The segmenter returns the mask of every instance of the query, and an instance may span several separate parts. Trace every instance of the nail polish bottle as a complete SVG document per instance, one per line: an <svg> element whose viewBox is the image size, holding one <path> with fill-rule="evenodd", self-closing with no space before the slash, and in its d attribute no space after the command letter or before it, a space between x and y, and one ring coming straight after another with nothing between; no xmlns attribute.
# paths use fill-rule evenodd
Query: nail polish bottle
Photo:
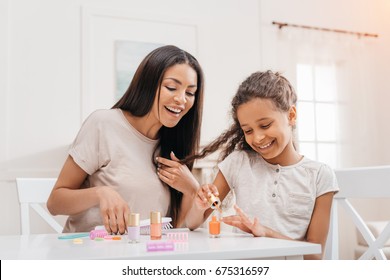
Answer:
<svg viewBox="0 0 390 280"><path fill-rule="evenodd" d="M129 216L129 224L127 228L128 233L128 237L129 243L135 243L139 242L140 234L140 221L139 217L140 217L139 213L131 213Z"/></svg>
<svg viewBox="0 0 390 280"><path fill-rule="evenodd" d="M212 219L209 223L209 236L213 238L216 238L220 236L220 221L218 221L216 216L214 215L213 214Z"/></svg>
<svg viewBox="0 0 390 280"><path fill-rule="evenodd" d="M152 211L150 214L150 239L153 240L157 240L161 239L162 235L162 222L161 213Z"/></svg>
<svg viewBox="0 0 390 280"><path fill-rule="evenodd" d="M210 207L213 209L217 209L220 213L221 211L220 207L221 203L220 199L212 194L211 194L209 198L208 197L209 204L210 202Z"/></svg>

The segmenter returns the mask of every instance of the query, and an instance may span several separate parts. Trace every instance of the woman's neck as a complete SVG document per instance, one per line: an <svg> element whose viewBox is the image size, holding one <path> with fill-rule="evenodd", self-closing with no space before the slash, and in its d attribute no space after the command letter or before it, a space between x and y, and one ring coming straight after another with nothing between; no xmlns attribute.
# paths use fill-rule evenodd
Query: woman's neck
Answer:
<svg viewBox="0 0 390 280"><path fill-rule="evenodd" d="M142 134L146 137L154 140L158 139L158 135L159 131L162 126L162 125L159 121L153 120L150 116L150 114L140 117L133 116L130 112L126 111L123 111L124 115L130 124Z"/></svg>

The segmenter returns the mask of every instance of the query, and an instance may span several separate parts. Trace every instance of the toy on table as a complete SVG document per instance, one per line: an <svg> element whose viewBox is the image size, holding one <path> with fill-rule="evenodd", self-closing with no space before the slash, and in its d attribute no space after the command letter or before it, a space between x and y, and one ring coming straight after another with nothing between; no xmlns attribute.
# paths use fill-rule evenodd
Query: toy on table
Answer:
<svg viewBox="0 0 390 280"><path fill-rule="evenodd" d="M143 235L149 235L151 231L151 221L150 219L140 220L140 234ZM172 218L168 217L162 217L161 220L162 233L164 233L168 230L169 230L173 227L171 223L172 222Z"/></svg>
<svg viewBox="0 0 390 280"><path fill-rule="evenodd" d="M90 234L88 233L78 233L74 234L58 236L58 239L62 240L77 239L87 237L89 237Z"/></svg>
<svg viewBox="0 0 390 280"><path fill-rule="evenodd" d="M150 239L153 240L160 240L162 236L162 221L161 214L160 212L152 211L150 214Z"/></svg>
<svg viewBox="0 0 390 280"><path fill-rule="evenodd" d="M212 217L212 219L209 223L209 236L215 238L219 237L220 235L220 222L214 214Z"/></svg>
<svg viewBox="0 0 390 280"><path fill-rule="evenodd" d="M129 224L127 228L128 236L129 243L135 243L139 242L140 236L140 228L139 213L131 213L129 216Z"/></svg>
<svg viewBox="0 0 390 280"><path fill-rule="evenodd" d="M174 231L170 232L166 232L167 240L175 243L178 242L188 242L188 232L178 231Z"/></svg>
<svg viewBox="0 0 390 280"><path fill-rule="evenodd" d="M146 246L146 250L149 252L162 251L172 251L175 249L174 244L173 242L167 241L160 241L158 242L154 241L150 241L152 242L147 242Z"/></svg>
<svg viewBox="0 0 390 280"><path fill-rule="evenodd" d="M140 221L140 234L143 235L149 235L150 233L150 219L145 219ZM171 225L172 219L171 217L162 217L162 221L161 225L162 229L162 233L164 233L168 230L169 230L174 227ZM102 230L106 228L102 225L100 225L95 227L95 230Z"/></svg>

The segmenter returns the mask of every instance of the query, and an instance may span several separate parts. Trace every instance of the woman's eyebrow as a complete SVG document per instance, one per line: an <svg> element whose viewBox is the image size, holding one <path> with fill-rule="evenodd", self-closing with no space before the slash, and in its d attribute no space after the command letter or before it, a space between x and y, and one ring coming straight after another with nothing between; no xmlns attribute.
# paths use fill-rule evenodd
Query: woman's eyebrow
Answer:
<svg viewBox="0 0 390 280"><path fill-rule="evenodd" d="M175 82L180 85L182 85L182 82L179 80L175 78L171 77L168 77L163 80L168 79L173 80ZM195 88L193 87L197 87L197 85L189 85L188 87Z"/></svg>

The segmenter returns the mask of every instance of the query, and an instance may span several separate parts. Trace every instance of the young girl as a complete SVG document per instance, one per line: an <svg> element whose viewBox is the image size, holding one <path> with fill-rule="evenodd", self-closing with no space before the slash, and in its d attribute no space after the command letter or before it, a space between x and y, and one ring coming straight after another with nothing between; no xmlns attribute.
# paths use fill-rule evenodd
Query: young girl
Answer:
<svg viewBox="0 0 390 280"><path fill-rule="evenodd" d="M129 87L124 95L112 108L93 112L84 122L70 149L69 154L47 203L47 207L52 214L70 215L63 232L84 232L92 230L96 225L104 225L108 232L125 233L129 211L139 213L142 219L148 218L151 211L159 211L161 215L173 217L174 226L180 226L200 185L190 172L192 165L179 164L178 159L194 154L198 147L202 111L204 78L202 70L197 60L190 54L174 46L164 46L154 50L144 58L137 70ZM168 167L177 174L175 181L156 175L157 165L155 161L156 156L172 159Z"/></svg>
<svg viewBox="0 0 390 280"><path fill-rule="evenodd" d="M190 229L194 229L204 222L212 211L207 201L210 194L218 195L223 200L230 190L234 190L236 197L235 209L238 215L223 218L223 222L236 227L255 236L302 240L321 244L323 249L327 238L332 200L334 194L338 189L334 172L325 164L311 160L298 153L293 142L293 130L296 124L297 114L296 106L297 96L291 84L280 74L269 71L252 73L241 85L232 101L232 112L234 123L230 128L194 158L200 158L222 147L222 157L223 161L218 164L219 170L213 184L203 185L198 192L186 219L187 225ZM320 259L323 255L307 256L307 257Z"/></svg>

